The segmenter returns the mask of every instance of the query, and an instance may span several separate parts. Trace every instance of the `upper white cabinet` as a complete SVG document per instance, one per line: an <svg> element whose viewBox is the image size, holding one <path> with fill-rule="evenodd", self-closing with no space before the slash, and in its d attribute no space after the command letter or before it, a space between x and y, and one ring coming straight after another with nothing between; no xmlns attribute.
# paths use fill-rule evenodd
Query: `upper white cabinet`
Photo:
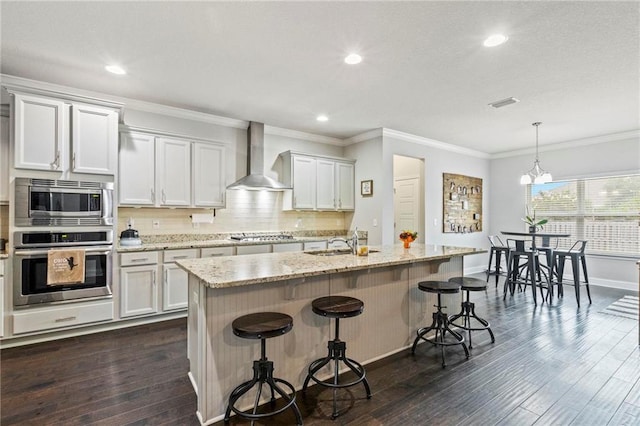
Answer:
<svg viewBox="0 0 640 426"><path fill-rule="evenodd" d="M0 120L0 203L9 203L9 180L10 176L9 172L10 168L9 151L9 118L1 115Z"/></svg>
<svg viewBox="0 0 640 426"><path fill-rule="evenodd" d="M284 183L293 186L290 194L285 193L284 206L285 210L316 210L333 211L354 210L355 204L354 161L336 158L316 156L288 151L281 154L284 162L283 179Z"/></svg>
<svg viewBox="0 0 640 426"><path fill-rule="evenodd" d="M123 132L120 139L119 162L119 200L121 205L168 207L224 207L225 175L225 149L223 145L204 142L195 142L178 138L161 136L140 132Z"/></svg>
<svg viewBox="0 0 640 426"><path fill-rule="evenodd" d="M192 148L193 184L193 202L195 207L217 207L224 206L225 202L224 197L226 185L225 158L225 148L220 145L199 142L195 142Z"/></svg>
<svg viewBox="0 0 640 426"><path fill-rule="evenodd" d="M161 206L190 206L191 202L191 142L177 139L160 138L156 138L156 178L157 204Z"/></svg>
<svg viewBox="0 0 640 426"><path fill-rule="evenodd" d="M23 169L108 175L114 175L116 170L118 113L116 109L35 95L13 92L14 102L13 106L15 147L14 158L14 168Z"/></svg>

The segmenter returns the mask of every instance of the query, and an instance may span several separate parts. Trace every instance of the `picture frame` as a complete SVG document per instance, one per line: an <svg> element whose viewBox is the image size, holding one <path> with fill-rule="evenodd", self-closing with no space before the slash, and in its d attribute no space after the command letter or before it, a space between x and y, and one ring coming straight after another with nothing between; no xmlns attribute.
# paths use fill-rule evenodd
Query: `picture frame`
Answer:
<svg viewBox="0 0 640 426"><path fill-rule="evenodd" d="M362 181L361 182L361 195L364 196L372 196L373 194L373 180L364 180Z"/></svg>

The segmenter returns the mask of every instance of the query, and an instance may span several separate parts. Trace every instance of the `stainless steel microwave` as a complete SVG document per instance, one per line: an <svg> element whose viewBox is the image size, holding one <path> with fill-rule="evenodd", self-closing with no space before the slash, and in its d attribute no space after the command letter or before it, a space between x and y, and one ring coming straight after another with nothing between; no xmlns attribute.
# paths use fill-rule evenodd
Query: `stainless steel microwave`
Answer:
<svg viewBox="0 0 640 426"><path fill-rule="evenodd" d="M96 182L22 178L15 178L15 226L74 226L113 225L113 182Z"/></svg>

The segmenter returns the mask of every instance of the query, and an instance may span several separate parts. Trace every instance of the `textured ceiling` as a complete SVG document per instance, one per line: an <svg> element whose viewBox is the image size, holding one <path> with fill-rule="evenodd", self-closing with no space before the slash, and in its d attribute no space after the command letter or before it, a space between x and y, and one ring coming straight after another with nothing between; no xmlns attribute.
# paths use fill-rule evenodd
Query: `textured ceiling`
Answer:
<svg viewBox="0 0 640 426"><path fill-rule="evenodd" d="M371 129L384 127L489 153L496 153L531 147L535 141L534 121L541 121L540 145L640 129L640 2L480 2L12 2L1 1L1 73L241 119L260 121L270 125L345 139ZM499 31L511 37L505 45L490 49L481 46L483 39ZM499 109L491 109L487 104L513 95L522 102ZM128 70L128 76L106 74L104 64L118 62ZM359 66L346 66L343 57L355 50L365 58ZM331 119L323 124L314 119L322 112Z"/></svg>

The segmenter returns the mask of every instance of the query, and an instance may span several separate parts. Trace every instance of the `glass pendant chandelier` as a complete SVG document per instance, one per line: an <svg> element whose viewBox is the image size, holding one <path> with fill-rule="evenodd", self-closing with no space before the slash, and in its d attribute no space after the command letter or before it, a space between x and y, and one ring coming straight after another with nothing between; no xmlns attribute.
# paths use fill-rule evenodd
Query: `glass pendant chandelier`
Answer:
<svg viewBox="0 0 640 426"><path fill-rule="evenodd" d="M538 151L538 127L543 123L539 122L535 122L531 124L536 127L536 145L534 166L531 169L521 176L520 180L520 184L524 185L533 183L538 184L542 184L547 183L552 181L552 175L548 172L541 168L539 164Z"/></svg>

